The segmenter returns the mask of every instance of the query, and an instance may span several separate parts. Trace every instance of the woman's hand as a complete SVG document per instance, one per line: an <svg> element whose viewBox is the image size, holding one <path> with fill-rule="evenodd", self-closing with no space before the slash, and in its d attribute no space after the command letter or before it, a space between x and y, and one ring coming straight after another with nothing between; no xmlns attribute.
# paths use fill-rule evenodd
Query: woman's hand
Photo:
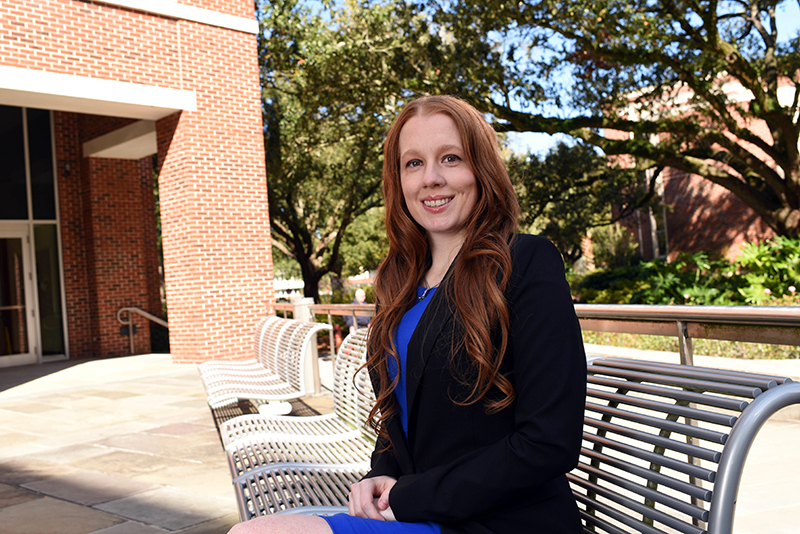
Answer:
<svg viewBox="0 0 800 534"><path fill-rule="evenodd" d="M349 496L348 513L353 516L381 520L394 521L395 517L389 505L389 492L396 483L396 479L386 476L379 476L372 478L367 478L351 486L351 492Z"/></svg>

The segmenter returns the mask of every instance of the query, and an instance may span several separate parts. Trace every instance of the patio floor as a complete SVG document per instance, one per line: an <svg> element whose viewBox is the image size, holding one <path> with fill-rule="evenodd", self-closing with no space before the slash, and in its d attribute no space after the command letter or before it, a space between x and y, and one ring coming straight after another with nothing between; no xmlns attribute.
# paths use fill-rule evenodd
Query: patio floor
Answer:
<svg viewBox="0 0 800 534"><path fill-rule="evenodd" d="M0 531L4 534L151 534L173 532L184 534L222 534L239 520L226 459L195 365L173 364L169 355L146 355L111 359L52 363L0 370ZM321 412L333 403L328 396L304 399Z"/></svg>
<svg viewBox="0 0 800 534"><path fill-rule="evenodd" d="M0 370L0 531L4 534L153 534L159 533L224 534L238 519L225 455L195 365L172 364L169 355L144 355L112 359L64 362ZM739 534L800 533L800 419L789 413L785 419L768 422L752 449L740 491L735 532ZM722 365L748 366L753 371L800 377L800 362L733 362L717 360ZM319 412L331 410L330 396L304 399ZM323 384L329 383L330 362L323 362L321 372ZM714 365L701 359L697 365Z"/></svg>

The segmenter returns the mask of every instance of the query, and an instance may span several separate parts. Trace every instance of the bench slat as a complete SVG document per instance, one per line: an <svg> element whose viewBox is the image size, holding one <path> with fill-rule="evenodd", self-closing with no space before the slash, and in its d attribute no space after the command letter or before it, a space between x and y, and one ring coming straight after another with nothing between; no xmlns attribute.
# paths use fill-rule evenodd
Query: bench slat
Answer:
<svg viewBox="0 0 800 534"><path fill-rule="evenodd" d="M715 443L724 444L727 438L727 434L690 425L657 418L652 416L639 414L634 412L588 402L586 402L586 409L605 415L609 415L621 419L634 422L672 432L694 437Z"/></svg>
<svg viewBox="0 0 800 534"><path fill-rule="evenodd" d="M702 487L686 482L674 478L654 470L641 467L622 460L614 458L599 452L584 449L581 454L602 464L605 464L642 478L705 501L710 501L712 496L712 491Z"/></svg>
<svg viewBox="0 0 800 534"><path fill-rule="evenodd" d="M649 518L684 534L705 534L705 530L683 521L646 505L636 502L629 498L583 479L573 475L569 477L572 482L591 492L645 517ZM616 510L616 517L608 512L608 515L635 528L639 529L648 525ZM598 509L601 503L593 501L592 507ZM624 515L627 521L621 521L620 516ZM646 530L639 530L645 533Z"/></svg>
<svg viewBox="0 0 800 534"><path fill-rule="evenodd" d="M717 382L725 382L733 384L751 386L765 391L779 384L774 377L759 376L740 372L719 372L718 370L692 366L683 366L671 364L663 364L659 362L633 362L621 360L606 359L594 362L597 366L621 368L649 372L660 370L671 376L691 378L692 379L703 378Z"/></svg>
<svg viewBox="0 0 800 534"><path fill-rule="evenodd" d="M670 385L674 386L687 388L691 390L708 391L727 394L731 394L744 397L755 398L762 393L762 389L756 387L742 386L721 382L705 380L698 380L661 374L632 371L624 369L606 368L598 369L596 365L589 365L589 372L598 372L605 375L614 376L631 380Z"/></svg>
<svg viewBox="0 0 800 534"><path fill-rule="evenodd" d="M767 382L773 382L777 385L792 383L793 381L791 378L747 371L743 371L695 366L688 366L684 364L661 362L642 360L633 360L634 365L644 364L649 369L663 369L665 373L675 369L683 370L690 369L698 370L704 373L709 373L714 377L727 376L735 378L737 383L740 380L749 380L755 377L763 380ZM607 357L597 360L602 365L606 365L611 364L619 366L620 362L623 366L631 364L632 360L616 357Z"/></svg>
<svg viewBox="0 0 800 534"><path fill-rule="evenodd" d="M666 534L664 530L660 530L626 514L604 503L592 499L581 493L577 492L574 495L577 501L596 511L601 513L643 534ZM609 526L607 532L626 534L630 532L616 527L611 527L611 524L595 516L582 512L581 514L584 519L590 522L594 523L594 521L589 521L588 517L593 517L594 520L601 521ZM706 534L705 531L698 529L694 534Z"/></svg>
<svg viewBox="0 0 800 534"><path fill-rule="evenodd" d="M593 427L612 432L622 436L647 443L670 450L716 463L720 460L721 452L674 440L650 434L618 425L594 419L589 417L584 417L584 424Z"/></svg>
<svg viewBox="0 0 800 534"><path fill-rule="evenodd" d="M724 426L732 427L736 421L737 417L716 412L712 412L675 404L670 404L658 401L654 401L622 394L591 389L586 392L588 396L615 402L618 405L623 404L665 413L669 414L673 414L692 419L704 421Z"/></svg>
<svg viewBox="0 0 800 534"><path fill-rule="evenodd" d="M716 472L687 462L678 460L659 454L603 437L597 435L584 432L583 439L587 441L598 445L604 448L609 448L636 458L647 461L652 464L657 464L704 481L710 482L714 482L715 478Z"/></svg>
<svg viewBox="0 0 800 534"><path fill-rule="evenodd" d="M698 404L736 411L743 411L750 403L746 400L727 397L721 397L716 395L673 388L623 380L613 379L596 375L590 375L586 378L589 384L606 386L618 389L634 391L662 396L677 400L683 400Z"/></svg>
<svg viewBox="0 0 800 534"><path fill-rule="evenodd" d="M577 469L589 475L607 482L651 500L662 504L689 516L706 522L708 518L708 511L698 506L686 502L628 480L593 467L586 464L580 463Z"/></svg>

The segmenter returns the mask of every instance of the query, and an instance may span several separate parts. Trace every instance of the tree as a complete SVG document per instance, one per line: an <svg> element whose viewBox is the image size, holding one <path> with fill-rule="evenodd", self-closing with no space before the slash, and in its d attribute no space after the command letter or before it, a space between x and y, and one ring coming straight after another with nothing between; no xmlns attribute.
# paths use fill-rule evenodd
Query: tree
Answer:
<svg viewBox="0 0 800 534"><path fill-rule="evenodd" d="M541 158L531 154L524 158L512 157L509 168L516 185L522 213L521 222L530 226L533 231L546 236L555 243L568 263L574 263L582 256L582 240L592 228L609 225L629 215L636 209L648 204L654 197L653 182L642 180L636 171L612 163L587 143L579 142L573 145L559 143Z"/></svg>
<svg viewBox="0 0 800 534"><path fill-rule="evenodd" d="M429 33L426 21L413 9L382 4L367 5L349 1L342 3L301 4L295 0L258 2L259 44L269 203L274 248L298 262L305 283L304 294L319 302L319 280L327 273L342 274L341 246L350 226L358 217L381 204L380 189L383 135L410 92L424 87L436 76L430 62L442 48Z"/></svg>
<svg viewBox="0 0 800 534"><path fill-rule="evenodd" d="M342 276L354 276L366 271L375 271L388 252L389 247L384 225L384 207L377 207L367 212L355 220L351 225L341 247L342 265Z"/></svg>
<svg viewBox="0 0 800 534"><path fill-rule="evenodd" d="M778 235L800 236L800 156L798 152L798 98L800 94L800 34L780 45L776 20L778 8L785 0L580 0L568 2L545 0L510 2L503 0L470 0L449 3L442 0L435 14L436 23L450 30L462 53L454 56L448 76L466 92L482 96L473 102L496 118L498 129L570 134L600 148L608 155L631 155L638 170L653 169L656 176L665 166L696 174L725 188L746 202ZM546 113L554 107L571 112ZM602 135L612 129L622 135Z"/></svg>

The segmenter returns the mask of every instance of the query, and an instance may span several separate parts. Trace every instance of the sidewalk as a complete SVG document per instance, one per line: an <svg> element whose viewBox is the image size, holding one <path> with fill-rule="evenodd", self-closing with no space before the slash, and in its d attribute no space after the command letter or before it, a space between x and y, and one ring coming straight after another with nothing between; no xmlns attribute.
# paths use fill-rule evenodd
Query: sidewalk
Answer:
<svg viewBox="0 0 800 534"><path fill-rule="evenodd" d="M103 360L62 362L0 370L0 534L155 534L159 533L222 534L238 521L228 467L195 365L172 364L169 355L147 355ZM796 451L800 450L800 421L772 421L766 424L752 449L740 492L735 532L739 534L800 533L800 464ZM800 361L781 366L791 376L800 376ZM753 372L775 372L761 368L784 362L751 363ZM321 365L324 384L330 371L330 362Z"/></svg>
<svg viewBox="0 0 800 534"><path fill-rule="evenodd" d="M53 363L0 370L0 533L5 534L152 534L174 532L185 534L224 534L238 519L228 466L195 365L172 364L169 355L145 355L112 359Z"/></svg>

